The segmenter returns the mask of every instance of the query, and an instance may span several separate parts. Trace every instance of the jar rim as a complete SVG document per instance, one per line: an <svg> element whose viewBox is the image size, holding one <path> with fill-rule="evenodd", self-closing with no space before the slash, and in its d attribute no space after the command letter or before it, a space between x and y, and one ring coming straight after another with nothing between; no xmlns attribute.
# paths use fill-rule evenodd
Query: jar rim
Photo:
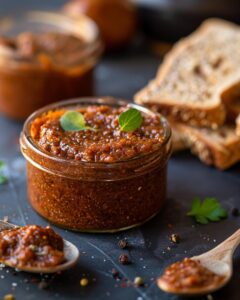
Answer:
<svg viewBox="0 0 240 300"><path fill-rule="evenodd" d="M34 30L29 28L29 24L35 31L33 32L38 32L37 28L40 26L40 32L46 31L47 32L55 32L70 33L76 36L81 37L86 41L76 57L75 61L68 64L66 63L58 63L59 66L62 66L67 68L80 65L80 64L85 63L88 57L95 60L103 53L103 44L101 40L98 27L94 21L85 15L80 14L78 18L72 18L61 13L45 11L34 11L29 11L18 14L11 14L3 18L0 18L0 35L13 36L19 33ZM17 59L16 55L11 51L2 46L0 48L0 59L2 56L2 60L4 63L4 59L8 59L8 64L10 60L12 66L33 66L38 65L36 62ZM47 30L47 26L57 28L54 30ZM28 24L26 29L20 29L24 27L23 22Z"/></svg>
<svg viewBox="0 0 240 300"><path fill-rule="evenodd" d="M169 141L171 137L171 130L170 126L167 121L163 116L158 113L153 112L147 108L137 104L128 102L122 99L110 97L86 97L82 98L77 98L71 99L64 101L56 102L49 105L45 106L40 109L36 111L28 117L24 124L20 139L20 142L23 138L27 145L29 147L39 155L43 156L45 158L57 163L62 163L74 165L93 167L102 167L113 168L122 164L136 161L140 159L143 159L155 154L159 153L165 146ZM101 162L95 162L81 161L71 160L55 156L52 154L45 152L40 148L34 142L30 134L30 128L32 121L42 114L47 111L64 108L67 107L76 106L76 105L80 106L85 104L85 106L90 105L109 105L118 107L123 105L130 108L135 108L144 113L148 115L159 115L161 123L164 133L164 137L160 147L156 150L148 153L139 155L126 160L121 160L113 163Z"/></svg>

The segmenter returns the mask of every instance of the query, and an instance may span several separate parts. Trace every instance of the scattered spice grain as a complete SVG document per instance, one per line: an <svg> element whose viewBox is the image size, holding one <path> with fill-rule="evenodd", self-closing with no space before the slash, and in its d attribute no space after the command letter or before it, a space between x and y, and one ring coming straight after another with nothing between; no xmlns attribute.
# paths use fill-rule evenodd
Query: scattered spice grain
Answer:
<svg viewBox="0 0 240 300"><path fill-rule="evenodd" d="M3 299L6 300L15 300L15 296L12 294L8 294L6 295L5 295Z"/></svg>
<svg viewBox="0 0 240 300"><path fill-rule="evenodd" d="M144 282L142 278L138 276L139 277L135 277L134 282L135 285L138 286L143 286L144 284Z"/></svg>
<svg viewBox="0 0 240 300"><path fill-rule="evenodd" d="M41 289L47 289L49 287L49 283L45 281L41 281L38 285L38 288Z"/></svg>
<svg viewBox="0 0 240 300"><path fill-rule="evenodd" d="M128 246L128 241L125 239L123 239L118 242L118 246L122 249L126 249Z"/></svg>
<svg viewBox="0 0 240 300"><path fill-rule="evenodd" d="M89 284L89 282L87 278L82 278L80 281L80 286L85 287Z"/></svg>
<svg viewBox="0 0 240 300"><path fill-rule="evenodd" d="M174 243L179 243L180 241L180 236L179 235L174 233L175 234L171 234L170 237L170 241Z"/></svg>
<svg viewBox="0 0 240 300"><path fill-rule="evenodd" d="M124 254L121 254L119 257L119 262L124 265L130 264L129 263L129 259L128 255Z"/></svg>
<svg viewBox="0 0 240 300"><path fill-rule="evenodd" d="M112 275L114 279L120 278L119 277L119 273L114 267L112 270Z"/></svg>

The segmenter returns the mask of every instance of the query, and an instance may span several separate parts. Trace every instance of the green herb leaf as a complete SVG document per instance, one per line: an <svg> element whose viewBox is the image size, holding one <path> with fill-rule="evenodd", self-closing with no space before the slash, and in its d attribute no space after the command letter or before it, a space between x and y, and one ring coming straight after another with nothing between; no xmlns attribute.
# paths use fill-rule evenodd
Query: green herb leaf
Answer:
<svg viewBox="0 0 240 300"><path fill-rule="evenodd" d="M3 184L5 184L7 182L7 178L1 174L0 175L0 185Z"/></svg>
<svg viewBox="0 0 240 300"><path fill-rule="evenodd" d="M3 172L0 172L0 185L6 183L7 182L7 178L1 173ZM4 168L5 164L4 161L0 160L0 170Z"/></svg>
<svg viewBox="0 0 240 300"><path fill-rule="evenodd" d="M60 119L60 124L62 128L66 131L73 131L90 130L94 130L94 129L88 126L86 126L86 122L83 115L79 112L75 111L67 111Z"/></svg>
<svg viewBox="0 0 240 300"><path fill-rule="evenodd" d="M131 108L131 109L121 113L119 117L119 123L121 130L126 132L133 131L134 131L140 127L143 121L143 118L140 111L136 110L138 109Z"/></svg>
<svg viewBox="0 0 240 300"><path fill-rule="evenodd" d="M0 169L4 167L5 165L4 161L0 160Z"/></svg>
<svg viewBox="0 0 240 300"><path fill-rule="evenodd" d="M186 214L190 216L194 217L197 222L201 224L206 224L210 221L219 221L223 218L227 218L227 212L223 207L222 209L221 205L218 200L214 198L210 198L206 197L202 203L199 198L195 198L192 203L192 207L191 211Z"/></svg>

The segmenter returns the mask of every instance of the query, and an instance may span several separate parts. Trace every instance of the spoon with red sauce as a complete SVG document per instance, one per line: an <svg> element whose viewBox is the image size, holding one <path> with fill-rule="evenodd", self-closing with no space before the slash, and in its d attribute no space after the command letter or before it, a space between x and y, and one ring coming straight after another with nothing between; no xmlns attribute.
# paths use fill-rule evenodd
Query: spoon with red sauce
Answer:
<svg viewBox="0 0 240 300"><path fill-rule="evenodd" d="M75 245L66 240L63 240L61 236L56 233L49 227L42 227L35 225L29 225L21 227L0 220L0 262L8 266L22 271L34 273L54 273L66 270L72 267L77 263L79 256L79 250Z"/></svg>
<svg viewBox="0 0 240 300"><path fill-rule="evenodd" d="M166 292L179 295L192 296L207 294L211 293L221 288L227 284L231 278L233 272L232 268L233 254L235 250L240 243L240 229L223 242L213 249L198 256L195 256L191 258L185 258L183 261L177 262L167 267L161 277L156 281L159 288Z"/></svg>

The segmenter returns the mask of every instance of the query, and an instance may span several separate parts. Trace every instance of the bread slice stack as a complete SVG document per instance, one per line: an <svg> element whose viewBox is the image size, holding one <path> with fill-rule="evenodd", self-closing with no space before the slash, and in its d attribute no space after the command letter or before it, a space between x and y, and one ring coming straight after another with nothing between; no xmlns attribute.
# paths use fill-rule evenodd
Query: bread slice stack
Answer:
<svg viewBox="0 0 240 300"><path fill-rule="evenodd" d="M173 131L173 150L179 150L188 148L204 162L209 165L213 165L220 169L225 169L240 161L240 116L239 116L236 129L236 119L240 112L240 27L229 22L217 19L208 19L192 34L177 43L165 58L157 73L156 78L135 95L135 102L146 106L165 115L171 124Z"/></svg>
<svg viewBox="0 0 240 300"><path fill-rule="evenodd" d="M236 127L237 125L236 132L237 134L240 138L240 113L236 121Z"/></svg>

